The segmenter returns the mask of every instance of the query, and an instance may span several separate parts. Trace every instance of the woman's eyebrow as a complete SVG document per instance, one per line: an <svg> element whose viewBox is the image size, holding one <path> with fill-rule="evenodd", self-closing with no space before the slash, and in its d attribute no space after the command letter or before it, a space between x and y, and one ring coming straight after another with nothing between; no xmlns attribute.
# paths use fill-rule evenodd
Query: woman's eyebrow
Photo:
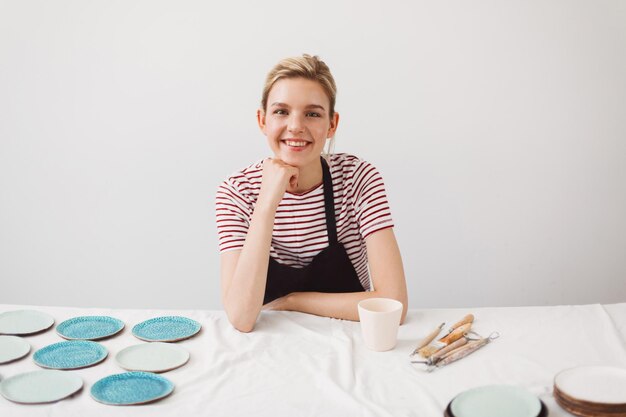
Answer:
<svg viewBox="0 0 626 417"><path fill-rule="evenodd" d="M306 106L307 109L322 109L320 110L325 111L325 108L323 106L315 104L311 104Z"/></svg>
<svg viewBox="0 0 626 417"><path fill-rule="evenodd" d="M305 107L307 109L320 109L325 112L325 108L323 106L316 104L310 104ZM290 106L288 104L280 102L275 102L270 105L272 108L273 106L284 107L289 108Z"/></svg>

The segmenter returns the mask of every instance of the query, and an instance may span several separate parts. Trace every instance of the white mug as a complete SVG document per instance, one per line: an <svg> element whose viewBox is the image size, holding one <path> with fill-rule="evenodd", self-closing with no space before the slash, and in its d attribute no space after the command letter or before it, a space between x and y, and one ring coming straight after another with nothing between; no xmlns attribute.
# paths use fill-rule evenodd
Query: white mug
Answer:
<svg viewBox="0 0 626 417"><path fill-rule="evenodd" d="M366 347L375 351L385 351L393 349L397 342L397 334L401 318L403 308L403 304L397 300L386 298L369 298L359 302L358 309L363 339Z"/></svg>

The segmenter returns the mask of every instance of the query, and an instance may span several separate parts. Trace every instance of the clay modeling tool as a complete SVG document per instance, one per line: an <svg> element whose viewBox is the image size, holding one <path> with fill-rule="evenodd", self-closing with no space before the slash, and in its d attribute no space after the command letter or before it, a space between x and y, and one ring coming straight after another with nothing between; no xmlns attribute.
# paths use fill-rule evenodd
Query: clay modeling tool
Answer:
<svg viewBox="0 0 626 417"><path fill-rule="evenodd" d="M452 332L438 340L422 348L418 352L422 357L427 358L431 356L438 351L461 338L471 329L471 323L467 323L460 326L453 330Z"/></svg>
<svg viewBox="0 0 626 417"><path fill-rule="evenodd" d="M434 365L442 358L448 353L466 344L470 340L466 337L463 337L441 349L426 359L426 361L411 361L411 363L420 363L425 364L430 366Z"/></svg>
<svg viewBox="0 0 626 417"><path fill-rule="evenodd" d="M491 337L470 341L466 345L459 348L449 353L445 356L433 366L428 369L429 372L435 369L435 368L439 368L461 359L467 356L488 344L492 339Z"/></svg>
<svg viewBox="0 0 626 417"><path fill-rule="evenodd" d="M441 329L445 326L445 322L443 323L442 323L434 330L423 339L422 339L414 350L409 356L413 356L417 354L419 350L426 346L430 343L438 336L441 331Z"/></svg>
<svg viewBox="0 0 626 417"><path fill-rule="evenodd" d="M426 371L430 372L437 368L439 368L461 359L467 356L491 342L493 340L499 337L499 332L493 332L489 337L485 338L470 340L464 345L445 354L436 364L432 364L427 361L410 361L413 363L422 363L430 365L429 366Z"/></svg>
<svg viewBox="0 0 626 417"><path fill-rule="evenodd" d="M456 323L449 329L447 334L448 334L452 333L455 329L465 324L469 323L473 323L474 319L474 315L472 314L468 314L462 319L458 322Z"/></svg>
<svg viewBox="0 0 626 417"><path fill-rule="evenodd" d="M435 364L449 353L467 344L468 340L470 340L465 337L463 337L441 349L429 357L428 360L432 366Z"/></svg>

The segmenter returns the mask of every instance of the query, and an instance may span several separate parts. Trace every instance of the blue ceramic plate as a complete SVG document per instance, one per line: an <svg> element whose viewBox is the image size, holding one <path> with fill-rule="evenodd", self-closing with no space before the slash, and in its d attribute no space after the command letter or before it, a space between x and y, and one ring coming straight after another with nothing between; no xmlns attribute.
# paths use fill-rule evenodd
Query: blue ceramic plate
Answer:
<svg viewBox="0 0 626 417"><path fill-rule="evenodd" d="M183 340L192 337L200 331L201 325L194 320L178 316L166 316L150 319L138 324L132 328L132 332L134 336L142 340L152 342L173 342Z"/></svg>
<svg viewBox="0 0 626 417"><path fill-rule="evenodd" d="M174 388L174 384L166 378L152 373L144 372L128 372L112 375L101 379L94 384L91 389L91 396L97 401L105 404L114 405L126 405L143 404L161 399L171 394Z"/></svg>
<svg viewBox="0 0 626 417"><path fill-rule="evenodd" d="M535 417L539 416L541 409L541 403L538 398L522 387L503 385L490 385L471 389L460 394L452 400L450 406L452 413L455 417Z"/></svg>
<svg viewBox="0 0 626 417"><path fill-rule="evenodd" d="M98 343L89 341L64 341L47 346L36 351L33 356L35 363L41 367L53 369L75 369L87 367L94 365L102 361L106 358L108 353L105 347Z"/></svg>
<svg viewBox="0 0 626 417"><path fill-rule="evenodd" d="M69 319L61 323L57 326L56 331L62 338L73 340L96 340L106 338L114 335L121 331L124 327L124 323L116 318L105 316L82 316Z"/></svg>

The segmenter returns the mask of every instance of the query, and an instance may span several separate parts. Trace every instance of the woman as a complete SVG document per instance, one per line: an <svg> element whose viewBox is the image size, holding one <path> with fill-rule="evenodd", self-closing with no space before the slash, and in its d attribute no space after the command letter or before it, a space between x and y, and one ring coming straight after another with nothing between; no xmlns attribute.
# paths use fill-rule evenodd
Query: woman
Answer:
<svg viewBox="0 0 626 417"><path fill-rule="evenodd" d="M326 64L317 57L306 55L281 60L268 74L260 108L257 112L257 121L274 155L234 174L218 187L216 206L221 268L221 296L227 316L234 327L243 332L251 331L262 309L298 311L323 316L358 321L357 303L371 297L395 298L404 304L403 321L407 310L407 294L402 262L395 236L382 178L373 166L354 156L346 154L321 154L328 140L330 150L340 115L334 111L336 92L335 82Z"/></svg>

